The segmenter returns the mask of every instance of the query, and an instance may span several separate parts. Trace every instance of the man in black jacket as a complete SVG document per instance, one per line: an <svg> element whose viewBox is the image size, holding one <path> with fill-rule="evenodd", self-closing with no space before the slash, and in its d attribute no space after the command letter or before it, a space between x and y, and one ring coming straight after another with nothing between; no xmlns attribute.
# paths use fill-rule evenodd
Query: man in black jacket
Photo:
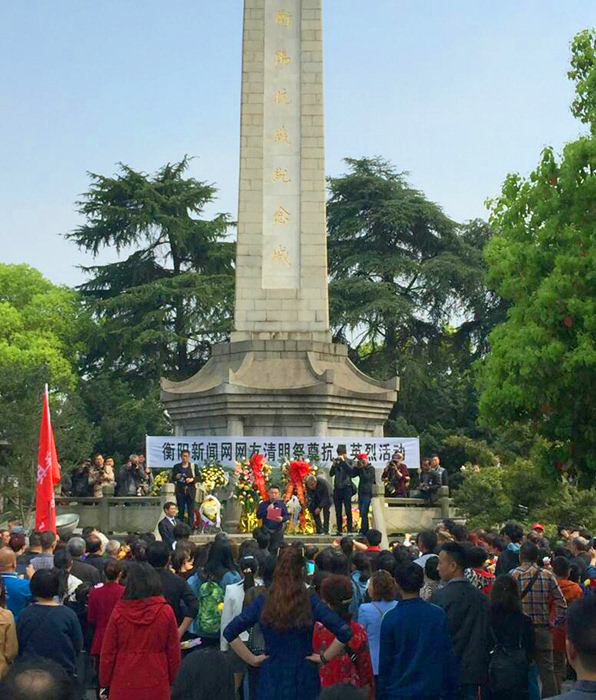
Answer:
<svg viewBox="0 0 596 700"><path fill-rule="evenodd" d="M446 585L431 596L429 602L440 607L446 612L453 645L459 664L459 687L456 697L460 700L476 700L478 688L487 685L489 659L491 647L490 619L488 598L465 578L464 571L467 565L465 549L460 542L447 542L441 549L438 568L441 579Z"/></svg>
<svg viewBox="0 0 596 700"><path fill-rule="evenodd" d="M85 583L89 585L94 586L101 581L101 574L97 568L85 562L82 558L86 548L86 543L84 539L80 537L73 537L68 542L67 548L73 559L73 563L71 571L72 575L80 579Z"/></svg>
<svg viewBox="0 0 596 700"><path fill-rule="evenodd" d="M171 550L165 542L154 542L149 545L146 553L148 562L157 572L161 580L165 598L173 609L177 620L179 638L183 637L190 625L197 616L199 605L196 597L186 580L171 572L168 568Z"/></svg>
<svg viewBox="0 0 596 700"><path fill-rule="evenodd" d="M331 496L331 488L328 482L322 478L311 474L306 478L306 492L307 504L313 518L315 525L317 534L329 534L330 520ZM323 513L323 524L321 521L321 513Z"/></svg>
<svg viewBox="0 0 596 700"><path fill-rule="evenodd" d="M101 575L103 574L103 570L105 563L105 558L103 555L103 543L99 537L93 535L86 538L86 555L85 562L90 565L96 568Z"/></svg>
<svg viewBox="0 0 596 700"><path fill-rule="evenodd" d="M353 472L354 476L359 478L358 493L358 504L361 522L360 534L366 536L369 529L369 514L373 493L373 486L376 482L375 469L368 461L368 454L360 452L357 456Z"/></svg>
<svg viewBox="0 0 596 700"><path fill-rule="evenodd" d="M177 517L178 509L175 503L170 501L165 503L163 510L164 510L164 518L158 522L158 530L162 540L172 548L176 538L175 537L174 532L176 525L183 523Z"/></svg>
<svg viewBox="0 0 596 700"><path fill-rule="evenodd" d="M347 451L344 445L337 446L337 457L333 460L330 472L330 476L335 478L334 485L333 498L336 514L336 535L342 535L342 509L346 514L347 532L352 533L353 524L352 519L351 504L351 500L355 490L351 479L352 475L352 464L347 458Z"/></svg>
<svg viewBox="0 0 596 700"><path fill-rule="evenodd" d="M190 462L190 450L183 450L181 453L181 462L173 466L172 473L172 480L175 485L175 495L180 519L187 522L192 528L194 523L194 509L195 505L197 476L195 465Z"/></svg>

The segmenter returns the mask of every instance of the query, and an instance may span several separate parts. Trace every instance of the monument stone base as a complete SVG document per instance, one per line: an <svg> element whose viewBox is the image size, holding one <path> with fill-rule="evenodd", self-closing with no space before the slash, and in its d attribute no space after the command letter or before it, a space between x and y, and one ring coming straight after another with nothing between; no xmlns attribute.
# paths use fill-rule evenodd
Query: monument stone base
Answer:
<svg viewBox="0 0 596 700"><path fill-rule="evenodd" d="M162 379L161 399L173 421L177 435L337 436L382 437L384 424L399 394L399 378L383 381L377 381L365 375L348 359L347 346L304 339L265 340L253 339L213 346L211 359L196 375L182 382L174 382Z"/></svg>

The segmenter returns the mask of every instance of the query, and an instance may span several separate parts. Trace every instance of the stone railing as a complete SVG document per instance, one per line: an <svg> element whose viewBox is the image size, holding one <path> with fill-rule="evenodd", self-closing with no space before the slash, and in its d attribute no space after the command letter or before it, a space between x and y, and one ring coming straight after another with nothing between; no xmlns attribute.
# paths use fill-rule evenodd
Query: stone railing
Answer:
<svg viewBox="0 0 596 700"><path fill-rule="evenodd" d="M163 514L163 504L168 501L175 501L174 494L174 488L172 484L165 484L161 489L160 496L150 497L114 497L114 486L105 486L103 490L104 494L101 498L87 497L56 496L57 515L76 513L79 517L79 528L93 526L107 534L121 534L131 532L156 532L157 525Z"/></svg>

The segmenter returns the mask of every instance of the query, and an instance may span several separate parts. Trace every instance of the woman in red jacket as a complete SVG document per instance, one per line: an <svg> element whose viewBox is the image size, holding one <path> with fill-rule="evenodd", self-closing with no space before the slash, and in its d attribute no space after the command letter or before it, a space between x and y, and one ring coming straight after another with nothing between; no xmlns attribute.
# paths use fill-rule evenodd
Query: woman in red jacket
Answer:
<svg viewBox="0 0 596 700"><path fill-rule="evenodd" d="M91 656L99 658L106 629L113 610L122 597L125 588L120 583L123 573L123 566L121 562L113 559L108 559L105 564L104 571L105 583L99 583L89 592L87 621L94 627L94 632L91 650Z"/></svg>
<svg viewBox="0 0 596 700"><path fill-rule="evenodd" d="M174 612L163 596L160 578L152 567L145 563L132 563L127 566L126 588L123 596L114 609L104 636L100 659L100 687L109 689L109 700L131 700L136 697L145 700L170 700L170 689L176 676L181 660L180 642Z"/></svg>

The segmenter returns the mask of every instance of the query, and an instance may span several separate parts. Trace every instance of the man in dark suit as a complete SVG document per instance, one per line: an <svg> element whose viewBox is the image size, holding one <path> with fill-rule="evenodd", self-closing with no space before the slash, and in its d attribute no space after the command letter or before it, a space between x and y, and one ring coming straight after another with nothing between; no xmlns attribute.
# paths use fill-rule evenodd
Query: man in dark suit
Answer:
<svg viewBox="0 0 596 700"><path fill-rule="evenodd" d="M472 585L464 576L464 571L467 565L465 548L458 542L449 542L444 544L439 555L438 571L445 586L434 593L429 600L431 604L436 605L446 612L453 645L459 664L458 690L456 697L460 700L474 700L478 695L478 688L486 685L488 681L488 668L492 641L490 627L489 601L486 595Z"/></svg>
<svg viewBox="0 0 596 700"><path fill-rule="evenodd" d="M91 535L86 540L86 552L85 563L96 568L102 576L105 563L105 558L103 555L103 544L101 539L97 536Z"/></svg>
<svg viewBox="0 0 596 700"><path fill-rule="evenodd" d="M195 501L196 495L196 490L195 485L197 481L196 466L190 462L190 450L183 450L181 453L181 462L173 466L172 479L175 485L175 493L177 506L181 520L185 521L185 512L188 524L193 527Z"/></svg>
<svg viewBox="0 0 596 700"><path fill-rule="evenodd" d="M86 563L82 558L86 548L86 543L84 539L80 537L73 537L68 542L67 548L73 559L72 575L80 579L85 583L94 586L101 581L101 575L98 569L90 564Z"/></svg>
<svg viewBox="0 0 596 700"><path fill-rule="evenodd" d="M164 542L152 542L147 549L147 559L149 563L157 572L161 581L165 598L172 608L177 620L179 635L180 639L198 614L199 604L195 595L186 580L169 570L168 565L172 549Z"/></svg>
<svg viewBox="0 0 596 700"><path fill-rule="evenodd" d="M313 518L315 525L317 534L329 534L330 521L331 497L331 486L327 481L312 474L306 478L306 492L307 504ZM321 512L323 515L323 523L321 520Z"/></svg>
<svg viewBox="0 0 596 700"><path fill-rule="evenodd" d="M178 508L174 502L169 501L164 504L164 518L158 522L158 530L163 542L165 542L171 549L175 541L174 531L177 524L183 522L176 517L178 513Z"/></svg>

